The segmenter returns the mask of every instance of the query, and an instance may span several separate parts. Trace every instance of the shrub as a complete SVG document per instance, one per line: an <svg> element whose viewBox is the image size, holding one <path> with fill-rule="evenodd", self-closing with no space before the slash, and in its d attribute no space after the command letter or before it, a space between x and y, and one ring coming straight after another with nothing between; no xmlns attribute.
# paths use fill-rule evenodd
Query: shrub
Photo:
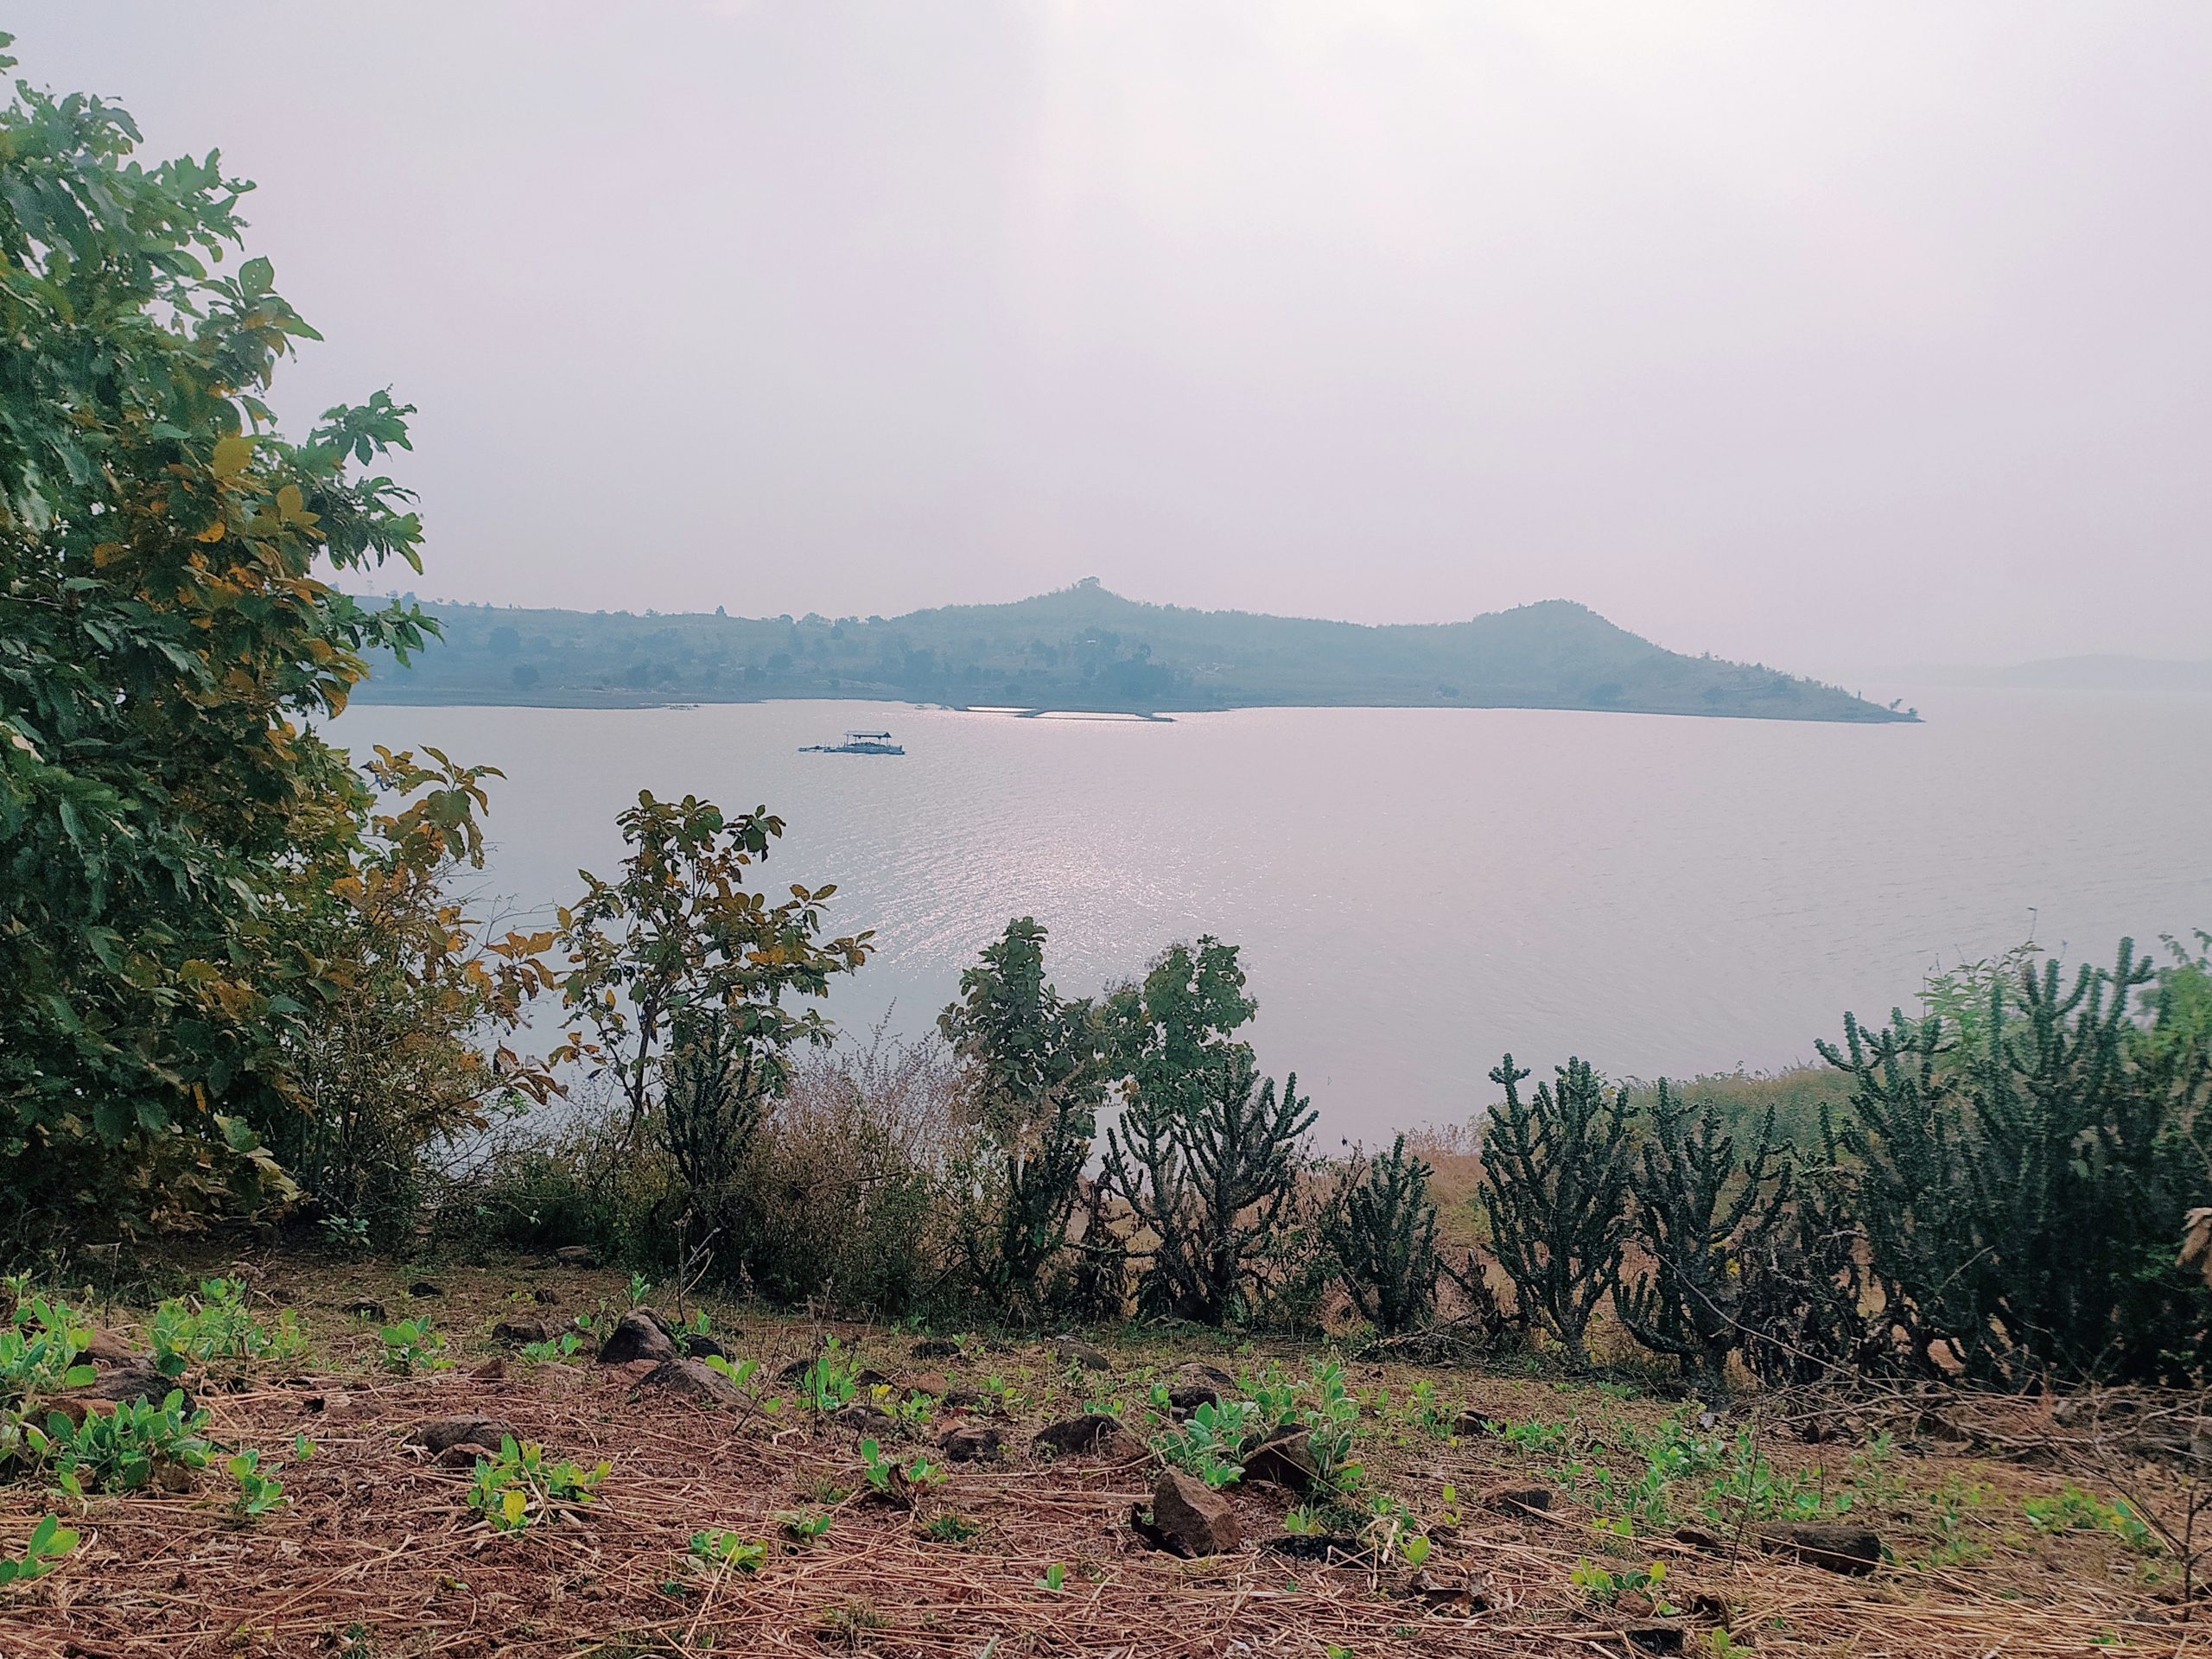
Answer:
<svg viewBox="0 0 2212 1659"><path fill-rule="evenodd" d="M1026 916L1009 922L1003 935L961 979L962 999L941 1013L938 1028L961 1061L963 1106L975 1139L950 1171L959 1208L954 1235L963 1272L971 1289L993 1304L1036 1318L1041 1311L1046 1270L1065 1249L1083 1169L1090 1156L1103 1081L1092 1008L1087 1001L1063 1002L1044 974L1043 950L1047 931Z"/></svg>
<svg viewBox="0 0 2212 1659"><path fill-rule="evenodd" d="M1403 1332L1429 1321L1434 1313L1440 1266L1436 1244L1438 1207L1427 1196L1431 1166L1418 1156L1409 1156L1402 1134L1388 1154L1370 1161L1356 1155L1342 1173L1323 1226L1327 1243L1340 1268L1344 1289L1361 1316L1388 1334Z"/></svg>
<svg viewBox="0 0 2212 1659"><path fill-rule="evenodd" d="M1136 1096L1127 1102L1118 1129L1109 1132L1105 1173L1139 1225L1158 1239L1152 1262L1140 1287L1140 1301L1153 1310L1218 1326L1250 1307L1251 1262L1274 1234L1296 1192L1301 1169L1301 1141L1315 1119L1308 1101L1296 1093L1294 1073L1279 1095L1274 1080L1260 1083L1249 1052L1238 1048L1216 1060L1194 1092L1170 1098Z"/></svg>
<svg viewBox="0 0 2212 1659"><path fill-rule="evenodd" d="M1608 1089L1586 1062L1573 1058L1556 1072L1556 1086L1540 1084L1533 1101L1523 1103L1516 1086L1529 1072L1514 1066L1510 1054L1489 1076L1505 1090L1505 1101L1491 1109L1484 1142L1485 1175L1479 1193L1500 1265L1515 1287L1522 1312L1544 1325L1564 1346L1571 1363L1585 1363L1589 1321L1619 1284L1627 1234L1631 1116L1624 1095Z"/></svg>
<svg viewBox="0 0 2212 1659"><path fill-rule="evenodd" d="M1656 1270L1624 1290L1618 1300L1624 1324L1638 1343L1679 1359L1684 1371L1711 1389L1724 1382L1727 1357L1739 1344L1744 1327L1741 1298L1745 1257L1760 1254L1789 1217L1783 1205L1790 1180L1789 1168L1777 1154L1770 1108L1750 1154L1738 1160L1734 1136L1724 1131L1722 1113L1711 1101L1692 1107L1661 1080L1650 1109L1640 1173L1631 1177L1637 1231Z"/></svg>
<svg viewBox="0 0 2212 1659"><path fill-rule="evenodd" d="M1948 1046L1940 1012L1914 1022L1897 1011L1888 1029L1871 1033L1847 1016L1844 1045L1821 1052L1852 1077L1851 1116L1838 1135L1886 1322L1903 1363L1931 1376L1957 1370L1972 1380L2018 1386L2040 1378L2180 1382L2202 1370L2212 1345L2212 1293L2177 1265L2173 1252L2188 1210L2205 1203L2212 1183L2196 1135L2212 1084L2212 1044L2195 1013L2202 964L2184 956L2163 976L2123 941L2112 971L2079 969L2069 987L2056 962L1992 976L1967 1047ZM2139 1014L2130 999L2155 982Z"/></svg>

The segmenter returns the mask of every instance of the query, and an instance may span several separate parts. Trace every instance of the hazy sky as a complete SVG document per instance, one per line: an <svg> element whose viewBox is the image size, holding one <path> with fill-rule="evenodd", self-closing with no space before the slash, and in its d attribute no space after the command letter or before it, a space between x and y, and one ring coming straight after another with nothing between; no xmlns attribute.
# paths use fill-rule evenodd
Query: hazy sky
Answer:
<svg viewBox="0 0 2212 1659"><path fill-rule="evenodd" d="M16 0L20 74L124 101L161 155L213 147L259 186L247 213L286 294L328 337L279 382L289 418L387 384L421 407L410 481L430 525L429 594L583 607L845 613L1015 597L1090 575L1136 598L1371 620L1445 620L1551 595L1575 597L1665 644L1811 670L2112 650L2212 656L2212 8L2187 3L1777 4L1044 3L174 3Z"/></svg>

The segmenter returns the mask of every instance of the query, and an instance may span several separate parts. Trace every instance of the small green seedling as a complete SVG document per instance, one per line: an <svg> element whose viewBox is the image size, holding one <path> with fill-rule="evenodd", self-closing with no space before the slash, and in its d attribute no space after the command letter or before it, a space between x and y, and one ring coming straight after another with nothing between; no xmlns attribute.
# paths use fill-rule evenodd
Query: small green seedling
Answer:
<svg viewBox="0 0 2212 1659"><path fill-rule="evenodd" d="M918 1528L921 1535L934 1542L958 1545L965 1543L979 1535L982 1529L981 1524L954 1510L945 1510L931 1517Z"/></svg>
<svg viewBox="0 0 2212 1659"><path fill-rule="evenodd" d="M76 1531L61 1526L55 1516L46 1515L35 1525L20 1556L0 1555L0 1589L40 1578L75 1548L79 1539Z"/></svg>
<svg viewBox="0 0 2212 1659"><path fill-rule="evenodd" d="M690 1537L690 1554L705 1564L727 1570L748 1573L757 1571L766 1561L767 1548L765 1542L747 1541L736 1532L717 1529L696 1532Z"/></svg>
<svg viewBox="0 0 2212 1659"><path fill-rule="evenodd" d="M256 1519L286 1502L283 1485L273 1467L265 1472L261 1467L259 1451L249 1447L228 1459L226 1467L239 1489L231 1505L232 1514L244 1522Z"/></svg>
<svg viewBox="0 0 2212 1659"><path fill-rule="evenodd" d="M611 1463L603 1460L590 1471L569 1461L547 1459L543 1446L503 1435L498 1457L477 1459L470 1495L471 1504L499 1532L518 1531L560 1506L589 1503L600 1482L611 1471Z"/></svg>
<svg viewBox="0 0 2212 1659"><path fill-rule="evenodd" d="M1037 1587L1056 1592L1063 1588L1066 1575L1066 1568L1064 1563L1055 1561L1048 1566L1040 1578L1035 1581Z"/></svg>
<svg viewBox="0 0 2212 1659"><path fill-rule="evenodd" d="M402 1375L448 1370L454 1362L444 1353L445 1338L434 1331L428 1315L388 1324L378 1330L379 1362L386 1369Z"/></svg>
<svg viewBox="0 0 2212 1659"><path fill-rule="evenodd" d="M829 1530L832 1517L829 1512L785 1511L777 1513L773 1517L785 1535L792 1542L803 1548L810 1546L820 1541Z"/></svg>

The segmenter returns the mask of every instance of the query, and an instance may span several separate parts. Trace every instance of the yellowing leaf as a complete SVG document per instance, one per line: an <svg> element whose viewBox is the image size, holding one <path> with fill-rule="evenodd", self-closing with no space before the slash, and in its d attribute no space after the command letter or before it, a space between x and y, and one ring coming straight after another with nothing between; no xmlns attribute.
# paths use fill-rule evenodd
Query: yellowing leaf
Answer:
<svg viewBox="0 0 2212 1659"><path fill-rule="evenodd" d="M250 441L242 435L233 435L218 441L213 448L210 468L219 479L230 480L242 473L251 460L253 448Z"/></svg>
<svg viewBox="0 0 2212 1659"><path fill-rule="evenodd" d="M211 523L198 533L196 539L202 543L213 543L221 540L226 532L226 526L222 520L219 519Z"/></svg>
<svg viewBox="0 0 2212 1659"><path fill-rule="evenodd" d="M524 1516L527 1501L525 1493L520 1488L510 1488L503 1495L501 1503L502 1513L506 1525L512 1527L520 1525Z"/></svg>

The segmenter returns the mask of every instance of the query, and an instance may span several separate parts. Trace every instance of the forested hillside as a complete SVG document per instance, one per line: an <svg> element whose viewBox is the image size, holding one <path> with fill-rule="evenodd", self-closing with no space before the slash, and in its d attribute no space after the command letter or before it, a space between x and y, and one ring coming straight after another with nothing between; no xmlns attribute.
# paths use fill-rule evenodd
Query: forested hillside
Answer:
<svg viewBox="0 0 2212 1659"><path fill-rule="evenodd" d="M890 619L597 613L431 605L444 633L407 669L383 660L359 695L372 701L590 706L805 696L912 700L957 705L1154 711L1262 705L1467 706L1573 709L1837 721L1885 721L1915 716L1779 671L1668 652L1573 602L1554 600L1450 624L1372 626L1139 603L1090 582L1010 604L943 607Z"/></svg>

